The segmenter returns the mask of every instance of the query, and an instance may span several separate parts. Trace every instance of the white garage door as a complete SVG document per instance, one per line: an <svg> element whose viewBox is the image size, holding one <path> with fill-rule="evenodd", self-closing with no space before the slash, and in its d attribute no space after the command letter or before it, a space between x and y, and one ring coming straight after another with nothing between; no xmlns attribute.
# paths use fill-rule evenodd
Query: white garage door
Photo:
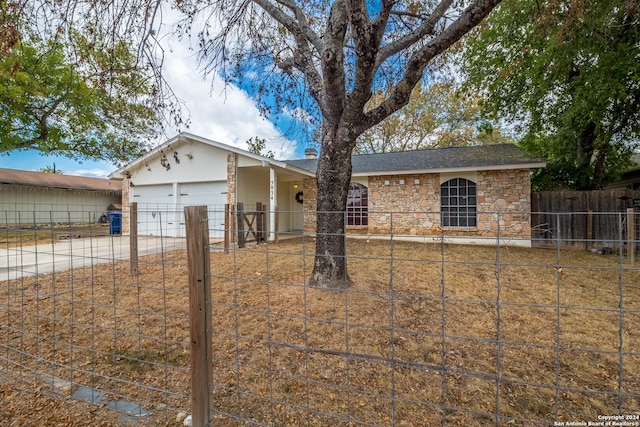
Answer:
<svg viewBox="0 0 640 427"><path fill-rule="evenodd" d="M220 182L196 183L186 183L180 184L180 202L182 206L204 205L218 209L224 209L224 206L227 202L227 189L226 182Z"/></svg>
<svg viewBox="0 0 640 427"><path fill-rule="evenodd" d="M132 201L138 203L138 235L172 236L173 231L176 218L174 201L173 188L173 184L163 184L161 185L155 185L137 186L132 188L133 197Z"/></svg>
<svg viewBox="0 0 640 427"><path fill-rule="evenodd" d="M222 238L224 229L224 206L227 200L226 193L227 189L226 182L222 181L215 182L193 183L182 183L177 186L179 194L174 194L174 186L170 184L137 186L132 188L133 196L133 201L138 203L138 235L147 235L179 237L185 237L184 206L207 205L209 213L210 238Z"/></svg>
<svg viewBox="0 0 640 427"><path fill-rule="evenodd" d="M208 207L209 221L209 230L210 238L223 238L224 234L224 208L227 201L227 185L225 181L217 181L219 182L196 183L186 183L180 184L180 210L181 214L180 221L180 228L181 236L185 236L184 213L184 206L193 206L204 205Z"/></svg>

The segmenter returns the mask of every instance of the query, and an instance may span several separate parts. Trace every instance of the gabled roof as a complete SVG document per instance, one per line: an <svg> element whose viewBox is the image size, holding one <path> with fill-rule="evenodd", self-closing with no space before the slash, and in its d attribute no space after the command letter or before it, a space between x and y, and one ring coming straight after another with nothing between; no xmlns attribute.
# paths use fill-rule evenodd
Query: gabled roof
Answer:
<svg viewBox="0 0 640 427"><path fill-rule="evenodd" d="M352 156L353 176L368 175L424 173L482 170L538 168L546 166L545 160L530 156L517 146L512 144L460 147L360 155ZM316 173L318 159L287 160L286 162L292 165Z"/></svg>
<svg viewBox="0 0 640 427"><path fill-rule="evenodd" d="M7 169L0 168L0 184L22 186L77 190L108 192L115 192L120 193L122 190L122 184L120 180L110 180L99 178L93 178L52 173L47 173Z"/></svg>
<svg viewBox="0 0 640 427"><path fill-rule="evenodd" d="M300 169L293 165L257 154L232 146L202 137L187 132L183 132L175 136L147 153L108 175L111 178L124 178L126 171L130 170L152 158L160 156L163 151L169 147L176 147L190 140L238 154L260 161L265 165L269 165L278 168L288 169L301 174L311 175L308 170Z"/></svg>

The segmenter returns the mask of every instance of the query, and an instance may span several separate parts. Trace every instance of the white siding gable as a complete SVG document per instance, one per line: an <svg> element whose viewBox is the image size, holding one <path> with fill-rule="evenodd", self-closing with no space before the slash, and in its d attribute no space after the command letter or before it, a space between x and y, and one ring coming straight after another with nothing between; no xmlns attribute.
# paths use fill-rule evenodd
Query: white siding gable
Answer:
<svg viewBox="0 0 640 427"><path fill-rule="evenodd" d="M182 144L176 144L163 150L164 157L157 155L152 158L140 163L135 169L131 170L131 180L134 185L143 185L180 182L226 181L227 175L227 151L219 148L188 140Z"/></svg>

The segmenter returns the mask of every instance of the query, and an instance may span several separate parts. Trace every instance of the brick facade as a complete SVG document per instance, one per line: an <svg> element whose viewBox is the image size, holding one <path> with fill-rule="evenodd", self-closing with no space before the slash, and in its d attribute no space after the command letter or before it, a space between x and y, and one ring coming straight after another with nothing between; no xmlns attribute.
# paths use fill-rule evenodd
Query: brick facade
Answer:
<svg viewBox="0 0 640 427"><path fill-rule="evenodd" d="M370 234L398 234L412 236L429 236L440 235L442 231L440 220L440 182L459 176L449 173L442 177L437 173L425 174L390 175L370 176L366 182L368 190L368 226L347 227L347 233ZM531 235L530 216L531 190L529 169L464 172L458 177L467 178L471 175L476 184L477 204L477 223L475 227L445 227L444 231L446 235L474 238L493 237L516 238L529 239ZM315 178L304 177L302 187L303 192L304 232L315 232L317 191ZM236 153L227 153L227 202L231 205L236 205L237 167L238 158ZM122 227L123 233L129 233L130 187L130 179L125 178L122 182L122 206L123 210Z"/></svg>

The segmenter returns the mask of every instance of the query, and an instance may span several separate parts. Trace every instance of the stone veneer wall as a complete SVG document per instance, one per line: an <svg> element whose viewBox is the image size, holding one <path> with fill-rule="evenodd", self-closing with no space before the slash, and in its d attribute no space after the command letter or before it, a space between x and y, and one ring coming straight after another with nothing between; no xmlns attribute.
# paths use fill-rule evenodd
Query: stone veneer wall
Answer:
<svg viewBox="0 0 640 427"><path fill-rule="evenodd" d="M237 153L228 153L227 158L227 202L230 206L234 206L236 202L236 195L237 173Z"/></svg>
<svg viewBox="0 0 640 427"><path fill-rule="evenodd" d="M495 237L498 233L498 223L501 237L531 238L530 214L531 208L531 193L530 170L519 170L483 171L478 172L477 192L478 206L477 235Z"/></svg>
<svg viewBox="0 0 640 427"><path fill-rule="evenodd" d="M439 174L414 174L410 175L375 176L369 178L368 192L369 202L369 232L375 234L387 234L391 232L390 228L392 225L394 234L418 235L439 234L439 211L440 207L439 196Z"/></svg>
<svg viewBox="0 0 640 427"><path fill-rule="evenodd" d="M122 210L121 227L122 234L127 234L130 230L130 192L131 184L130 178L125 177L122 181L122 194L121 198Z"/></svg>
<svg viewBox="0 0 640 427"><path fill-rule="evenodd" d="M440 179L439 174L371 176L368 183L369 217L368 232L372 234L389 234L393 225L393 234L416 235L439 235L442 230L440 226ZM496 237L500 226L500 236L505 237L531 238L530 215L530 203L531 195L530 172L527 168L520 170L490 171L481 171L477 173L477 202L478 216L477 227L446 227L445 234L452 236L483 237ZM303 185L304 197L304 228L306 232L315 232L316 188L315 179L306 178ZM351 232L361 232L363 227L355 227ZM346 230L350 232L351 227Z"/></svg>

